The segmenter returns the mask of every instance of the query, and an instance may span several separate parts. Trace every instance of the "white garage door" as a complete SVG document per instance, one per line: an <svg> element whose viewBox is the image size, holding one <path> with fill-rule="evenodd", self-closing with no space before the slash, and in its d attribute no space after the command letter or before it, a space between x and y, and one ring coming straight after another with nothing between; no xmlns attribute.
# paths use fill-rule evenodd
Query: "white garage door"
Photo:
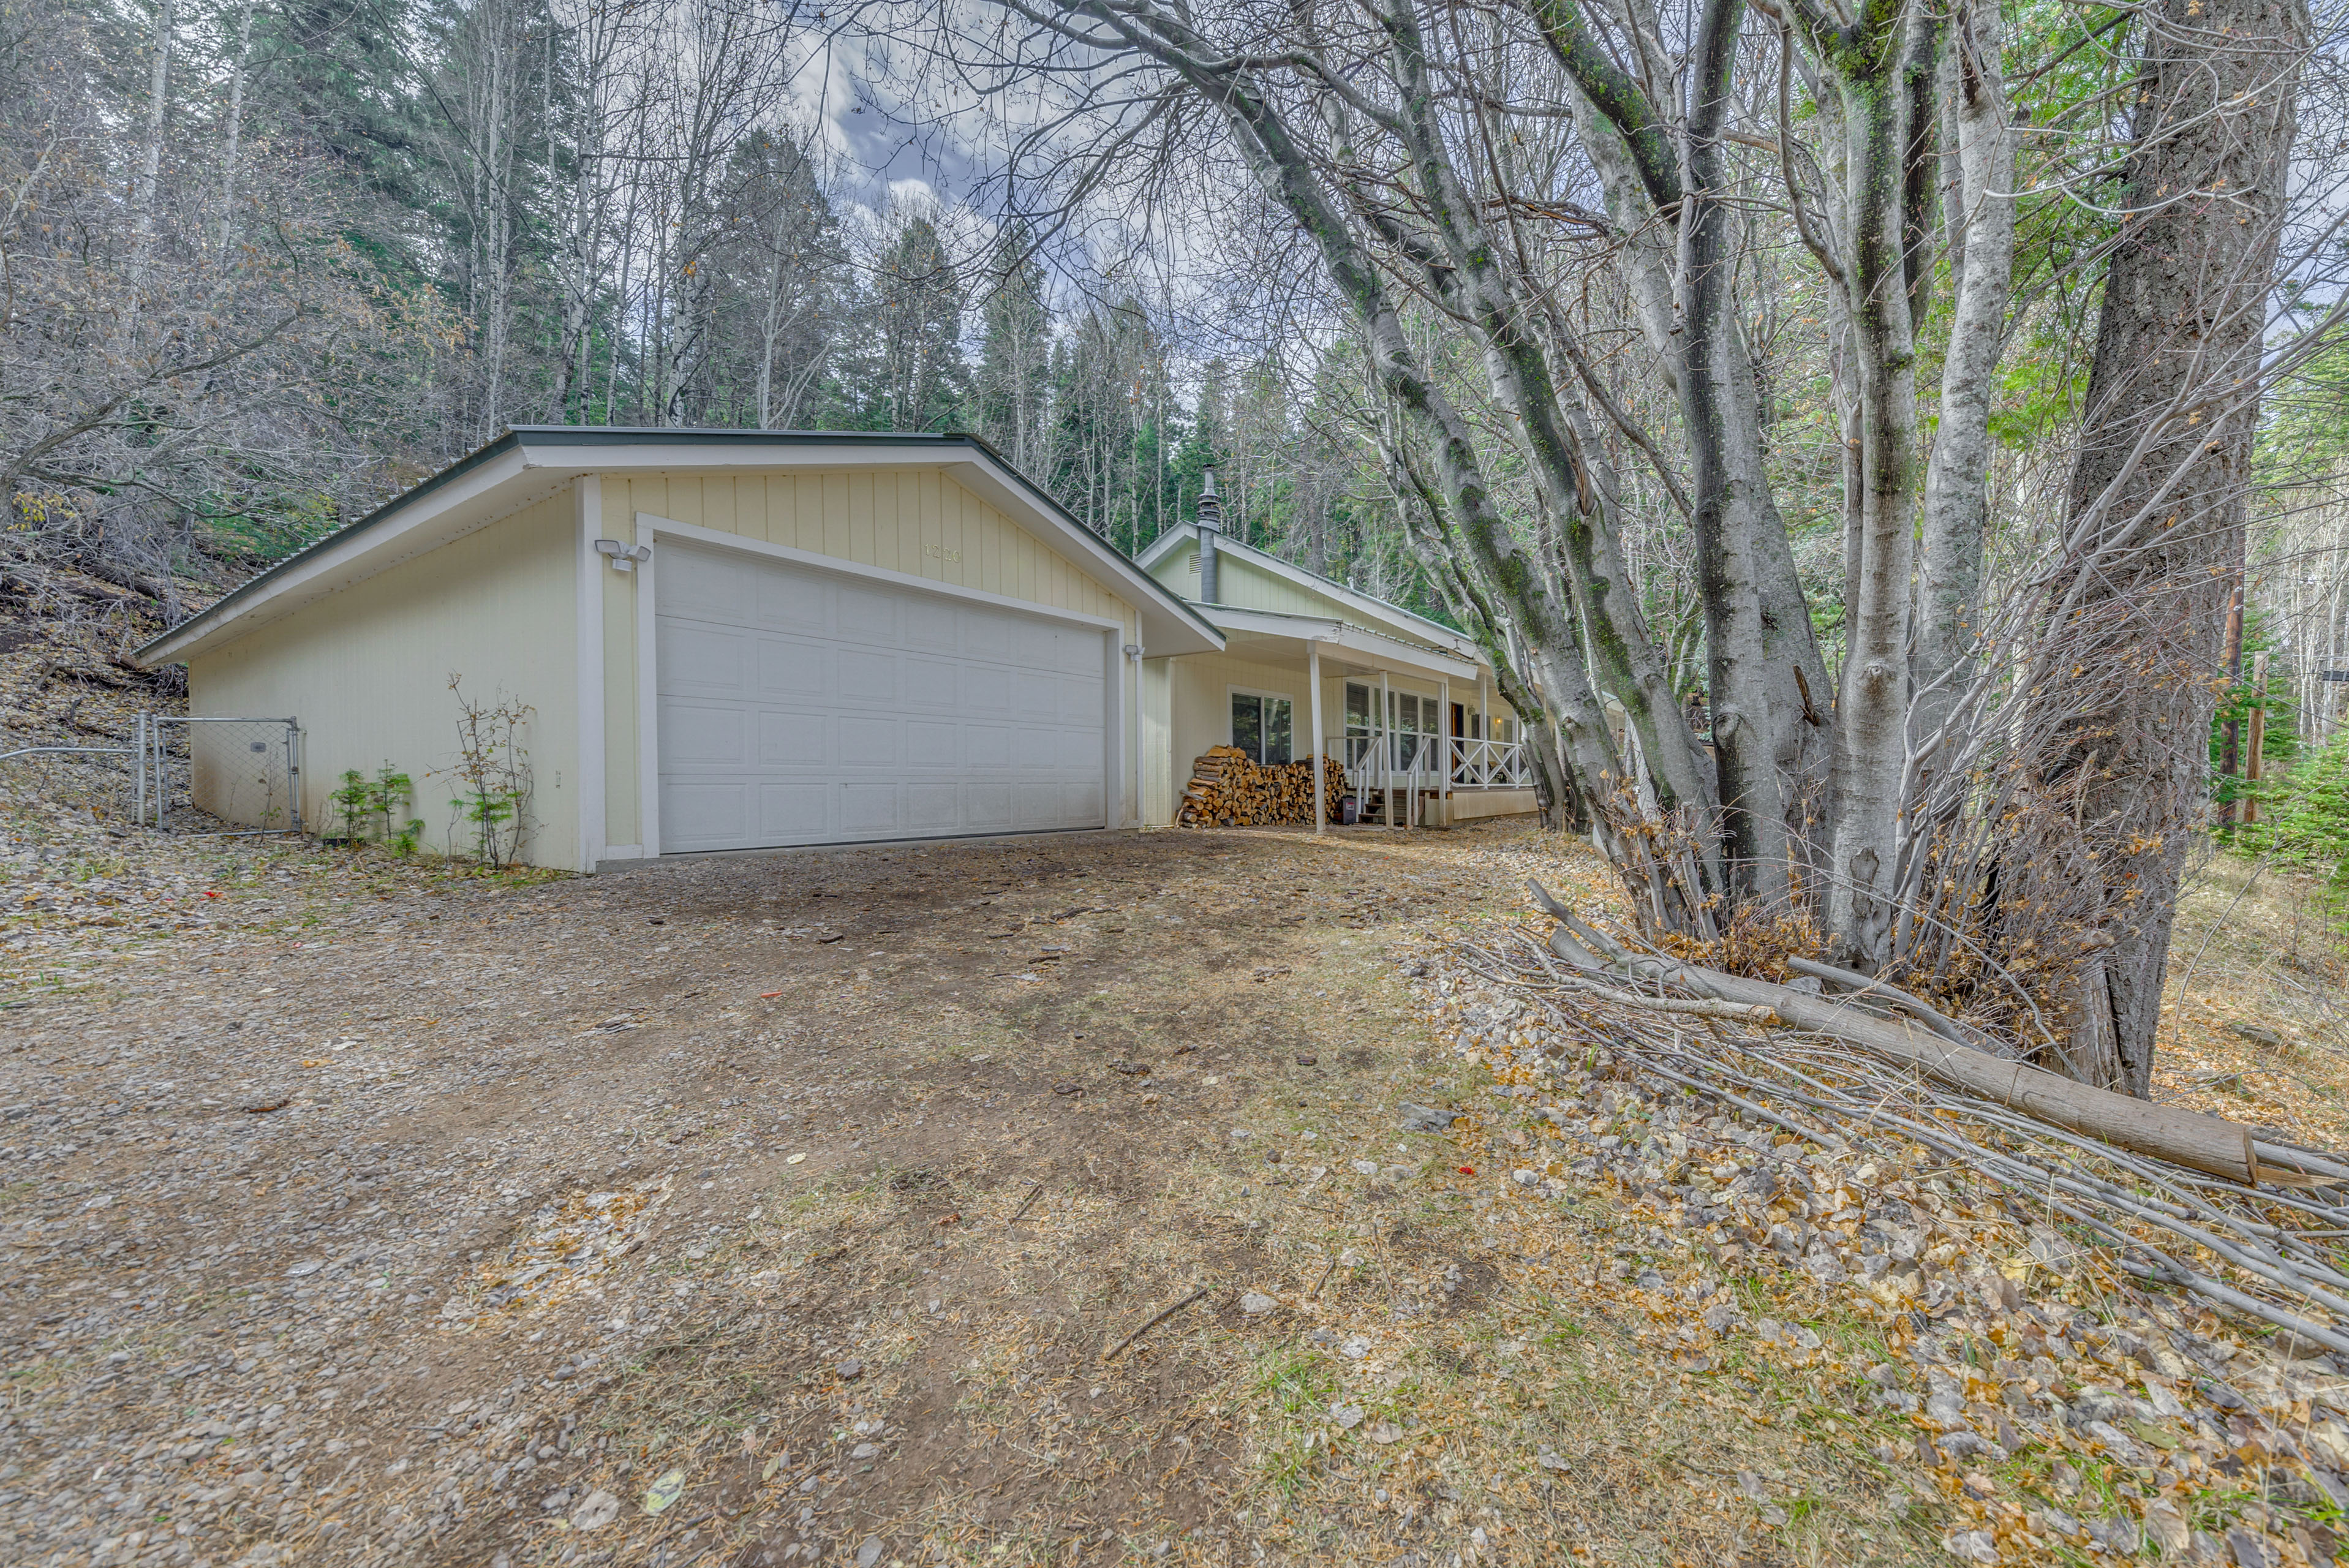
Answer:
<svg viewBox="0 0 2349 1568"><path fill-rule="evenodd" d="M667 852L1105 826L1106 820L1104 634L955 599L729 552L665 545L656 568L660 850Z"/></svg>

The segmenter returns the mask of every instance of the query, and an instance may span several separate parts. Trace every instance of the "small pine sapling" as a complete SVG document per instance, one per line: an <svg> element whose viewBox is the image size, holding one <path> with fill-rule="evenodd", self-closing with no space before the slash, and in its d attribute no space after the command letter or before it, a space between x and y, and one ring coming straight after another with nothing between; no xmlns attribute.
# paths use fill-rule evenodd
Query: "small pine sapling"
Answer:
<svg viewBox="0 0 2349 1568"><path fill-rule="evenodd" d="M338 830L330 836L330 841L337 841L355 847L365 841L367 828L372 814L372 789L367 780L357 769L348 769L342 774L340 786L329 793L328 799Z"/></svg>
<svg viewBox="0 0 2349 1568"><path fill-rule="evenodd" d="M395 818L402 814L412 799L414 788L411 778L385 763L369 787L371 810L378 824L378 841L398 856L404 858L414 855L424 826L421 819L405 819L395 827Z"/></svg>
<svg viewBox="0 0 2349 1568"><path fill-rule="evenodd" d="M459 820L470 825L480 861L500 869L518 861L532 822L527 813L533 780L523 736L534 708L501 692L493 701L482 704L461 692L461 676L452 675L448 686L459 702L459 760L452 770L460 791L450 803Z"/></svg>

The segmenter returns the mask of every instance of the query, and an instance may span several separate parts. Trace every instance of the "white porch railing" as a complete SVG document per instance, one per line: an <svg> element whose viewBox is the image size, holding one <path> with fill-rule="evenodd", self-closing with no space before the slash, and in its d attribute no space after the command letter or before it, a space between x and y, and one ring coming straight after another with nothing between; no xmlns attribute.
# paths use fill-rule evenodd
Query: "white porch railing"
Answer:
<svg viewBox="0 0 2349 1568"><path fill-rule="evenodd" d="M1443 787L1445 759L1448 753L1451 789L1513 789L1532 787L1531 770L1521 743L1398 733L1384 736L1360 733L1328 738L1328 754L1341 759L1350 789L1432 792Z"/></svg>
<svg viewBox="0 0 2349 1568"><path fill-rule="evenodd" d="M1522 744L1455 737L1450 739L1452 785L1455 788L1532 788L1532 773Z"/></svg>

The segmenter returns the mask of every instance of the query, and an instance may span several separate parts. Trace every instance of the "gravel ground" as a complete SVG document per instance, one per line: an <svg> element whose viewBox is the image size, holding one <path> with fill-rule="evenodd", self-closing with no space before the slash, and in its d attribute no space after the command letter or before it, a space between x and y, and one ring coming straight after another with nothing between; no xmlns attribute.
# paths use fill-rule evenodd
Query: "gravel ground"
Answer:
<svg viewBox="0 0 2349 1568"><path fill-rule="evenodd" d="M1191 832L703 861L592 879L487 875L273 840L152 841L88 811L0 793L0 1563L35 1564L779 1564L1808 1563L2088 1560L2169 1538L2189 1560L2323 1561L2349 1441L2335 1377L2070 1273L2048 1298L1997 1286L2008 1243L1917 1191L1590 1072L1589 1042L1550 1042L1456 972L1452 941L1520 918L1526 874L1579 901L1609 895L1597 862L1513 823L1446 834ZM1765 1235L1722 1229L1682 1144L1722 1182L1799 1151L1817 1190ZM1780 1257L1804 1213L1826 1245Z"/></svg>
<svg viewBox="0 0 2349 1568"><path fill-rule="evenodd" d="M1174 1429L1217 1367L1126 1356L1121 1427L1091 1360L1210 1259L1245 1270L1252 1223L1183 1212L1174 1251L1133 1225L1206 1155L1229 1158L1220 1124L1267 1086L1330 1082L1390 1061L1349 1037L1393 1035L1404 996L1337 995L1298 972L1369 933L1345 982L1415 913L1485 895L1355 845L1204 833L713 861L588 880L488 877L266 840L157 841L25 799L1 800L13 908L2 921L0 1217L11 1253L0 1289L11 1398L0 1421L0 1558L29 1563L614 1561L747 1541L745 1562L855 1554L876 1529L954 1533L958 1479L990 1429L955 1387L976 1337L947 1326L1005 1313L1036 1335L1019 1387L1064 1408L1070 1454L1156 1423L1136 1456L1089 1460L1082 1495L1032 1479L1003 1509L1093 1546L1224 1528L1231 1448ZM1047 1188L1020 1269L964 1232ZM643 1511L668 1452L701 1454L675 1514ZM749 1322L758 1333L722 1357L707 1347ZM730 1470L709 1457L721 1438L744 1456ZM1304 871L1268 882L1263 853Z"/></svg>

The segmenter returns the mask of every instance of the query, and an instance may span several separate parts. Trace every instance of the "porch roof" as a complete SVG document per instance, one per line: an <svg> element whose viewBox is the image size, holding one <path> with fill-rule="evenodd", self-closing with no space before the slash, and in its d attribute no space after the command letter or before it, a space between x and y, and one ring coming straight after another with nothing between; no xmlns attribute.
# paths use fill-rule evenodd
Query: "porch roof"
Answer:
<svg viewBox="0 0 2349 1568"><path fill-rule="evenodd" d="M1399 672L1474 684L1485 674L1481 663L1334 619L1195 603L1194 607L1213 625L1234 639L1235 652L1246 642L1262 638L1320 643L1326 659L1334 654L1344 673Z"/></svg>

